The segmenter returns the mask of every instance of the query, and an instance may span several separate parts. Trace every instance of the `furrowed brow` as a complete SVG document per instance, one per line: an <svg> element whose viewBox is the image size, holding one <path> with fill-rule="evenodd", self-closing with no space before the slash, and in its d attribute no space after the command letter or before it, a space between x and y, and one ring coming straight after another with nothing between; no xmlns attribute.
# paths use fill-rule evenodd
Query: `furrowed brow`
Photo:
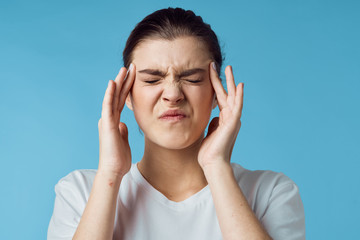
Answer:
<svg viewBox="0 0 360 240"><path fill-rule="evenodd" d="M138 73L143 73L156 76L165 77L166 75L166 73L164 73L158 70L154 69L142 69L144 70L139 70Z"/></svg>
<svg viewBox="0 0 360 240"><path fill-rule="evenodd" d="M189 69L182 72L177 76L180 78L185 77L193 75L197 73L203 73L206 71L203 69L199 68L195 68L193 69ZM165 77L166 75L166 73L159 71L161 70L151 69L142 69L144 70L139 70L138 73L143 73L156 76Z"/></svg>
<svg viewBox="0 0 360 240"><path fill-rule="evenodd" d="M203 73L206 71L203 69L199 68L196 68L192 69L186 70L182 72L179 74L179 78L185 77L193 75L197 73Z"/></svg>

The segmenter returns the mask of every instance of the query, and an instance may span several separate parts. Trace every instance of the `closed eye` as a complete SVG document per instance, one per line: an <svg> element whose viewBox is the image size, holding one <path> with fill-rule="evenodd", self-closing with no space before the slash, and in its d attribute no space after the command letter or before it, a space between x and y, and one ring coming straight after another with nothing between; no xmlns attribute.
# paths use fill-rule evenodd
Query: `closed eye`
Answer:
<svg viewBox="0 0 360 240"><path fill-rule="evenodd" d="M149 81L144 81L149 84L154 84L160 81L158 80L147 80Z"/></svg>
<svg viewBox="0 0 360 240"><path fill-rule="evenodd" d="M156 80L147 80L143 82L150 84L155 84L159 83L160 80L158 79L154 79ZM188 79L184 79L185 81L191 83L195 83L193 84L198 83L202 81L200 79L192 80Z"/></svg>
<svg viewBox="0 0 360 240"><path fill-rule="evenodd" d="M192 80L188 79L185 81L192 83L198 83L202 81L200 80Z"/></svg>

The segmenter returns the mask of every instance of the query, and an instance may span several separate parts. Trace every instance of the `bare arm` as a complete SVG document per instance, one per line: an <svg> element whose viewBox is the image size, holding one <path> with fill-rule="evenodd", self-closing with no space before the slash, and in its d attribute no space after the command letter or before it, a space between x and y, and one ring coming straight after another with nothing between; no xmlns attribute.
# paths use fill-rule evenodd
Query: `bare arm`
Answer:
<svg viewBox="0 0 360 240"><path fill-rule="evenodd" d="M247 239L245 240L254 239L264 240L267 239L271 239L258 220L253 212L235 179L231 165L224 162L225 163L204 169L205 174L212 194L215 207L223 238L227 240L234 239Z"/></svg>
<svg viewBox="0 0 360 240"><path fill-rule="evenodd" d="M93 185L89 199L73 239L112 239L114 222L116 206L116 201L120 184L122 178L119 176L110 176L108 173L98 172L95 177Z"/></svg>
<svg viewBox="0 0 360 240"><path fill-rule="evenodd" d="M209 125L208 133L201 146L198 157L199 163L203 170L209 185L213 198L215 207L223 238L227 240L237 239L271 239L267 232L263 229L261 224L252 211L235 179L230 163L231 155L241 124L240 120L243 104L243 84L240 84L236 87L231 66L226 67L225 71L228 94L224 89L214 67L210 66L210 79L216 94L218 104L220 111L219 117L214 118Z"/></svg>
<svg viewBox="0 0 360 240"><path fill-rule="evenodd" d="M128 78L126 68L122 68L114 81L110 80L104 98L102 108L102 114L98 124L99 130L99 140L100 146L99 167L93 183L92 189L86 206L77 229L73 238L77 240L82 239L90 240L95 239L112 239L117 198L118 193L122 178L131 169L131 153L128 141L128 134L126 125L120 122L120 115L124 106L125 100L134 80L134 71L130 71Z"/></svg>

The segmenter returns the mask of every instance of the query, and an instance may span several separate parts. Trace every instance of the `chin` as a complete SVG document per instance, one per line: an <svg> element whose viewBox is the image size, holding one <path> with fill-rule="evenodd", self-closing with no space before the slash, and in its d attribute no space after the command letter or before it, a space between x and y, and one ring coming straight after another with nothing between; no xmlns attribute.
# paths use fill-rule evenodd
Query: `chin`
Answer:
<svg viewBox="0 0 360 240"><path fill-rule="evenodd" d="M202 141L204 135L202 134L199 136L187 136L184 134L177 135L165 134L167 135L158 136L160 135L155 136L154 141L150 139L148 139L157 145L163 148L174 150L179 150L187 148L197 144L198 143Z"/></svg>

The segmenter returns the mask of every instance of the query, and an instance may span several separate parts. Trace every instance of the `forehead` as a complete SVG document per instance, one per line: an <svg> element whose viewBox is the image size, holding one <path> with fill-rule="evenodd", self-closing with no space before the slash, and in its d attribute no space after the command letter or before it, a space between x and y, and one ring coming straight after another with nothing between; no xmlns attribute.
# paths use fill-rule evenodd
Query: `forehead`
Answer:
<svg viewBox="0 0 360 240"><path fill-rule="evenodd" d="M181 37L173 40L155 39L148 39L140 43L135 49L133 53L133 62L138 69L145 68L149 68L165 70L169 70L169 68L173 68L175 71L195 67L207 67L211 60L211 56L205 44L201 41L194 37Z"/></svg>

